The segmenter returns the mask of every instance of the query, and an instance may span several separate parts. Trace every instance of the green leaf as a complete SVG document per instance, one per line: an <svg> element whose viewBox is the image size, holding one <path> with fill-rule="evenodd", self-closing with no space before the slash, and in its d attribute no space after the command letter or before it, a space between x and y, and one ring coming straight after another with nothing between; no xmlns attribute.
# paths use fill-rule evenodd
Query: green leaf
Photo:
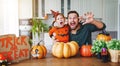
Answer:
<svg viewBox="0 0 120 66"><path fill-rule="evenodd" d="M119 50L120 50L120 40L114 39L112 40L107 43L107 45L108 49Z"/></svg>
<svg viewBox="0 0 120 66"><path fill-rule="evenodd" d="M37 34L38 34L39 38L40 36L40 34L43 30L43 32L47 32L48 31L48 27L47 24L43 23L43 21L42 20L37 18L33 18L32 21L32 25L33 23L31 31L34 35Z"/></svg>
<svg viewBox="0 0 120 66"><path fill-rule="evenodd" d="M102 48L107 48L106 42L102 40L95 40L94 42L93 40L93 45L91 50L92 52L93 53L97 53L101 52Z"/></svg>

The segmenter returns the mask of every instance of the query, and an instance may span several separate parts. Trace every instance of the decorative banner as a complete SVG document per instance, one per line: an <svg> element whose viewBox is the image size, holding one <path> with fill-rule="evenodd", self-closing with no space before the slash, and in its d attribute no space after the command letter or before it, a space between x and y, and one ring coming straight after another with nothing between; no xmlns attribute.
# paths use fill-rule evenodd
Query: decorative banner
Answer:
<svg viewBox="0 0 120 66"><path fill-rule="evenodd" d="M27 36L23 36L17 37L13 34L7 34L9 35L4 35L0 36L0 54L2 54L7 58L8 62L19 62L21 60L29 59L30 57L30 52L29 54L30 50L30 44L28 42L29 38Z"/></svg>

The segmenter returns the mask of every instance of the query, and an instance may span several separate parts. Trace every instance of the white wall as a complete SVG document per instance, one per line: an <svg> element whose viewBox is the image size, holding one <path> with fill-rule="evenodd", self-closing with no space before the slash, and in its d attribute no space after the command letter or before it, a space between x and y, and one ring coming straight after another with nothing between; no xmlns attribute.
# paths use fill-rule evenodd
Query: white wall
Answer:
<svg viewBox="0 0 120 66"><path fill-rule="evenodd" d="M0 35L3 34L4 30L3 26L4 27L3 21L5 20L3 19L4 17L3 18L4 13L3 15L4 11L3 12L4 7L3 9L4 4L4 0L0 0L0 10L1 8L0 13Z"/></svg>
<svg viewBox="0 0 120 66"><path fill-rule="evenodd" d="M118 0L103 0L103 22L105 22L107 26L107 30L110 31L117 31L117 27L118 21L117 22L118 17L117 19L118 12L118 8L117 10L118 6Z"/></svg>
<svg viewBox="0 0 120 66"><path fill-rule="evenodd" d="M117 22L118 17L117 19L117 12L118 4L118 0L71 0L71 10L75 10L78 11L80 15L82 15L87 12L90 11L94 13L94 17L97 18L102 18L102 20L107 26L106 30L111 31L117 31L117 26L115 25L119 24Z"/></svg>
<svg viewBox="0 0 120 66"><path fill-rule="evenodd" d="M20 18L21 19L31 18L32 16L32 0L0 0L0 35L4 34L13 33L17 35L19 35L18 19ZM107 18L108 19L104 19L104 20L108 26L108 30L112 30L114 31L118 30L119 31L118 35L119 35L118 37L120 38L120 18L119 16L118 19L116 14L117 14L118 12L120 17L120 13L119 13L120 11L118 11L117 13L116 8L117 7L116 4L115 3L117 0L99 0L100 2L101 3L105 1L106 3L106 7L108 7L109 4L107 4L112 2L109 1L113 1L112 3L114 4L111 4L111 8L107 8L109 9L113 8L112 11L105 9L108 10L104 12L102 16L100 13L96 15L99 17ZM48 10L53 9L60 11L61 10L61 1L54 0L54 1L56 4L51 3L51 2L54 2L52 1L50 0L46 0L45 3L48 4L44 7L46 8L45 12L47 13L47 12L49 13L50 11ZM84 1L85 0L81 0L83 2L80 2L81 4L78 4L78 2L76 3L75 1L80 1L78 0L77 0L73 1L73 2L75 5L79 5L80 6L81 5L82 8L84 4L81 3L85 3L86 0ZM87 9L89 10L91 7L94 11L95 9L92 7L94 6L93 5L89 6L90 8ZM83 9L80 9L80 12L84 12ZM87 5L83 7L86 7L88 5L87 3L91 4L88 2L86 2ZM74 7L76 9L80 8L78 7ZM93 1L99 1L97 0L90 0ZM64 5L66 8L67 10L67 7L68 6ZM119 1L118 4L119 2L119 6L120 4L120 0L117 1ZM96 6L96 7L100 7L101 9L101 6ZM113 15L108 15L112 13L113 13ZM63 2L67 4L67 3L66 1ZM50 5L52 4L52 6L48 6ZM116 7L114 8L113 6L116 6ZM103 5L102 6L105 6L105 4ZM67 11L64 12L67 13ZM118 27L116 26L117 24L118 26ZM46 1L50 1L49 2L48 2ZM104 16L107 15L109 16ZM97 4L96 2L95 4ZM73 5L72 7L73 9ZM59 6L60 8L58 8ZM88 8L84 8L86 9Z"/></svg>
<svg viewBox="0 0 120 66"><path fill-rule="evenodd" d="M18 26L18 0L0 0L0 35L9 34L16 34L17 37L19 35Z"/></svg>
<svg viewBox="0 0 120 66"><path fill-rule="evenodd" d="M88 12L93 12L94 13L96 18L102 18L102 9L103 7L102 0L71 0L71 10L75 10L79 12L80 15L82 15L87 12L90 11Z"/></svg>
<svg viewBox="0 0 120 66"><path fill-rule="evenodd" d="M19 5L19 19L27 19L32 18L32 0L18 0L19 2L18 1Z"/></svg>
<svg viewBox="0 0 120 66"><path fill-rule="evenodd" d="M118 39L120 39L120 0L118 0Z"/></svg>
<svg viewBox="0 0 120 66"><path fill-rule="evenodd" d="M61 0L45 0L45 13L47 13L51 14L51 11L49 10L53 9L53 10L61 12Z"/></svg>

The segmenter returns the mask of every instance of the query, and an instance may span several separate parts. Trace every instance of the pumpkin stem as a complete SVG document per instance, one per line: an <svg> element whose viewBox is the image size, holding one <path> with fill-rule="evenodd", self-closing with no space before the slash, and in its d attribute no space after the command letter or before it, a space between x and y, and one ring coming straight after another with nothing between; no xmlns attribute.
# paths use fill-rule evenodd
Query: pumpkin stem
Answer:
<svg viewBox="0 0 120 66"><path fill-rule="evenodd" d="M102 30L102 33L99 34L103 34L109 36L110 35L106 30Z"/></svg>
<svg viewBox="0 0 120 66"><path fill-rule="evenodd" d="M42 40L40 40L37 45L39 45L43 44L44 46L44 41Z"/></svg>

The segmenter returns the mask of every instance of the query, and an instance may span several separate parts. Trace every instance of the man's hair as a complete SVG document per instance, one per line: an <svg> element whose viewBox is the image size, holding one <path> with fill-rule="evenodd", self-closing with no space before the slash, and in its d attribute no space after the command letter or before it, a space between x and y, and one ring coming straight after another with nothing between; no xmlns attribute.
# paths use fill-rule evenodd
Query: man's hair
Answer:
<svg viewBox="0 0 120 66"><path fill-rule="evenodd" d="M79 17L79 16L78 12L73 10L74 11L69 11L67 15L68 18L69 14L74 13Z"/></svg>

